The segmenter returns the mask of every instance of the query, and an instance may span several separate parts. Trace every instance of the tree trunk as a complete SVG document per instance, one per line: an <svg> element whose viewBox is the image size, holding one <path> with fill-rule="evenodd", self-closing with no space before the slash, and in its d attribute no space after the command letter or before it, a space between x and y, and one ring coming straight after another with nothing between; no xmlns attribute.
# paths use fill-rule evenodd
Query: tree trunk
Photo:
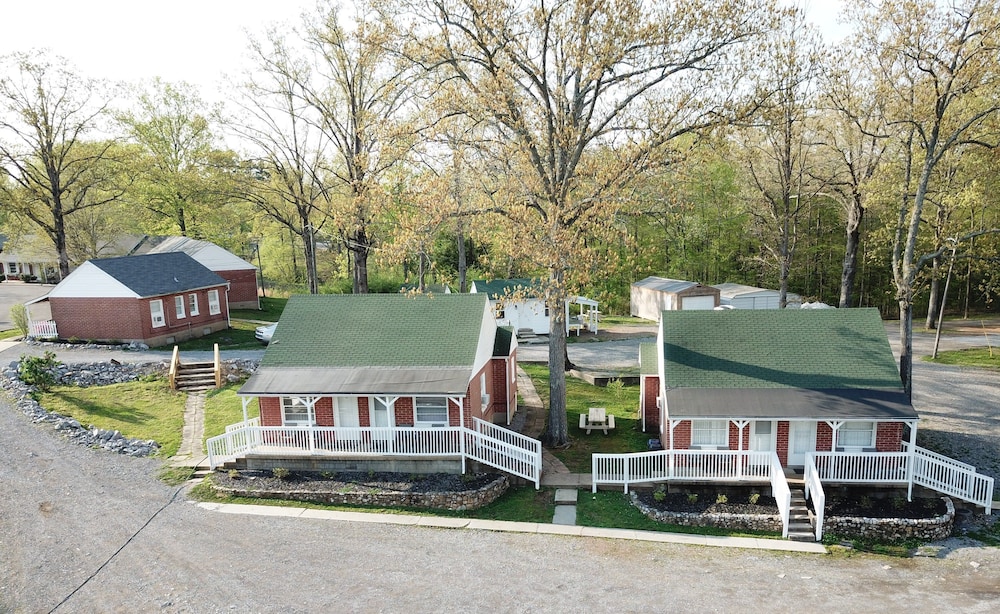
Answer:
<svg viewBox="0 0 1000 614"><path fill-rule="evenodd" d="M371 245L364 229L359 229L352 234L349 249L353 254L353 294L368 294L369 290L367 262L371 247Z"/></svg>
<svg viewBox="0 0 1000 614"><path fill-rule="evenodd" d="M900 350L899 369L901 382L907 398L912 399L912 301L910 296L905 295L899 299L900 319Z"/></svg>
<svg viewBox="0 0 1000 614"><path fill-rule="evenodd" d="M463 294L467 292L467 259L466 248L464 240L464 230L462 221L459 219L457 226L458 271L459 283L459 292Z"/></svg>
<svg viewBox="0 0 1000 614"><path fill-rule="evenodd" d="M304 254L305 260L308 290L310 294L318 294L318 283L316 266L315 243L314 230L311 224L307 220L303 220L303 227L302 231L304 244Z"/></svg>
<svg viewBox="0 0 1000 614"><path fill-rule="evenodd" d="M549 379L550 389L547 428L543 436L543 443L550 447L565 446L568 442L568 427L566 411L566 359L565 310L556 306L565 304L565 292L563 284L564 271L555 270L550 273L550 289L546 292L550 315L549 354Z"/></svg>
<svg viewBox="0 0 1000 614"><path fill-rule="evenodd" d="M939 280L940 258L935 257L932 262L931 280L929 292L927 313L925 325L928 330L932 330L936 328L938 310L940 299L940 282Z"/></svg>
<svg viewBox="0 0 1000 614"><path fill-rule="evenodd" d="M845 254L842 269L839 308L847 308L852 306L853 302L853 291L857 269L857 257L860 241L860 225L846 233L846 239Z"/></svg>

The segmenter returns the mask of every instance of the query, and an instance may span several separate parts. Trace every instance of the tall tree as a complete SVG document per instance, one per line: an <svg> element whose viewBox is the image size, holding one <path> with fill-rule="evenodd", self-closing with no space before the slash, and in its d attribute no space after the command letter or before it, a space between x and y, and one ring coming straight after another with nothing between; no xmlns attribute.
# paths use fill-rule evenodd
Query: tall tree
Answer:
<svg viewBox="0 0 1000 614"><path fill-rule="evenodd" d="M733 0L648 4L637 0L528 2L485 0L430 0L407 8L424 17L424 24L432 33L421 50L423 60L456 87L455 109L494 127L486 150L502 159L507 171L505 213L517 230L519 240L511 248L525 254L546 272L545 293L553 331L549 338L550 406L545 442L556 447L568 443L565 395L566 340L564 303L569 294L569 278L587 263L586 238L608 227L616 208L624 205L620 192L633 178L664 161L663 153L680 136L718 124L732 114L732 96L739 86L739 77L737 51L769 24L765 3Z"/></svg>
<svg viewBox="0 0 1000 614"><path fill-rule="evenodd" d="M803 9L793 8L787 11L771 43L762 54L760 70L766 92L766 101L749 127L742 131L745 151L744 160L755 198L750 204L750 211L766 262L774 266L778 271L779 307L786 308L789 279L799 239L801 218L822 186L815 179L814 167L817 163L814 141L814 123L815 93L821 67L822 43L817 31L807 23Z"/></svg>
<svg viewBox="0 0 1000 614"><path fill-rule="evenodd" d="M125 188L113 185L112 140L87 141L88 134L102 131L112 93L107 86L78 75L68 65L66 59L35 53L16 53L2 58L3 69L0 73L0 173L12 180L0 182L0 196L5 206L35 223L51 240L58 255L60 273L63 277L69 273L70 262L67 248L66 225L67 217L85 209L100 206L118 199Z"/></svg>
<svg viewBox="0 0 1000 614"><path fill-rule="evenodd" d="M1000 6L990 1L970 0L942 5L928 0L904 2L855 0L850 15L858 25L869 68L881 83L878 94L888 102L891 124L898 128L900 183L892 253L892 270L900 316L900 377L906 393L912 393L912 308L918 273L945 250L920 254L919 240L933 180L946 156L959 156L975 146L997 146L991 123L1000 112L1000 101L995 94L1000 88Z"/></svg>

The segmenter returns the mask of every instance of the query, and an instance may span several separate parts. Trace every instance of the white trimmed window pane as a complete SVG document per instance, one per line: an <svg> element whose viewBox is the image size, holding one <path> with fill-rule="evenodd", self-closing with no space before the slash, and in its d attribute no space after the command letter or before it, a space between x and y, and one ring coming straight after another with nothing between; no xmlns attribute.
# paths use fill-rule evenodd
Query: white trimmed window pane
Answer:
<svg viewBox="0 0 1000 614"><path fill-rule="evenodd" d="M284 424L310 424L309 408L304 399L297 397L282 397L283 420Z"/></svg>
<svg viewBox="0 0 1000 614"><path fill-rule="evenodd" d="M728 421L724 420L694 420L692 423L692 446L710 446L728 448Z"/></svg>
<svg viewBox="0 0 1000 614"><path fill-rule="evenodd" d="M163 310L163 304L162 300L158 299L150 302L150 307L152 326L154 328L165 326L165 320Z"/></svg>
<svg viewBox="0 0 1000 614"><path fill-rule="evenodd" d="M415 423L419 425L428 426L444 427L448 425L448 418L447 399L444 397L420 397L415 399Z"/></svg>
<svg viewBox="0 0 1000 614"><path fill-rule="evenodd" d="M221 309L219 301L219 290L209 290L207 294L208 298L209 308L209 312L212 316L221 313Z"/></svg>
<svg viewBox="0 0 1000 614"><path fill-rule="evenodd" d="M199 313L198 298L197 294L193 293L188 295L188 307L189 313L193 316L198 315Z"/></svg>
<svg viewBox="0 0 1000 614"><path fill-rule="evenodd" d="M874 447L874 422L845 422L838 430L838 447L854 447L867 448Z"/></svg>
<svg viewBox="0 0 1000 614"><path fill-rule="evenodd" d="M185 309L184 296L175 296L174 299L175 305L175 309L176 317L179 319L185 318L186 314Z"/></svg>

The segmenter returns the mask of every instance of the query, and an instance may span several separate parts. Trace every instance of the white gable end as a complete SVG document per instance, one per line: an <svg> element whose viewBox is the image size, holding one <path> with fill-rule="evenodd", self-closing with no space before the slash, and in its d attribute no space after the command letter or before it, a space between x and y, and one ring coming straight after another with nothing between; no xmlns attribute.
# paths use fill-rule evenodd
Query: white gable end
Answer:
<svg viewBox="0 0 1000 614"><path fill-rule="evenodd" d="M139 298L139 295L89 261L82 264L68 275L48 294L49 298Z"/></svg>
<svg viewBox="0 0 1000 614"><path fill-rule="evenodd" d="M189 253L193 258L208 269L214 271L241 270L254 270L256 267L221 247L208 242L202 242L201 248L194 253Z"/></svg>

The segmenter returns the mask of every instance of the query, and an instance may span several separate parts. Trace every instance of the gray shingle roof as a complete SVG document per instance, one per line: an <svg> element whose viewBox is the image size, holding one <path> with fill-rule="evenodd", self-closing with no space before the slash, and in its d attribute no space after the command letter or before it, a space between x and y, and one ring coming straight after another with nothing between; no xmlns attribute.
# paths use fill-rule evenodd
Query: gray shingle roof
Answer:
<svg viewBox="0 0 1000 614"><path fill-rule="evenodd" d="M184 253L164 253L89 260L89 262L130 289L141 297L159 296L209 287L225 285L225 280Z"/></svg>

